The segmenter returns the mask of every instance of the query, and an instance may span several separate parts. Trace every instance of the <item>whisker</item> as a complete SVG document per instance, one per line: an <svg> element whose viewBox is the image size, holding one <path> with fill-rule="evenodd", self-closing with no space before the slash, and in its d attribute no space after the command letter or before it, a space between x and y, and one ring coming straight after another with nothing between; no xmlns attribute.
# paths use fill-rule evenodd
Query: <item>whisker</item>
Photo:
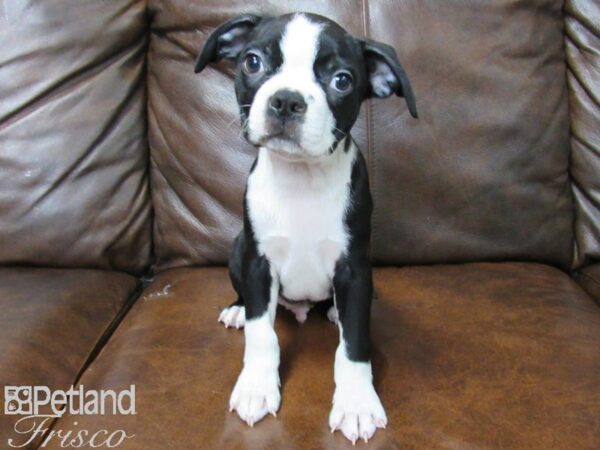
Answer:
<svg viewBox="0 0 600 450"><path fill-rule="evenodd" d="M235 118L230 122L228 123L226 127L228 128L232 128L231 127L238 119L237 117Z"/></svg>
<svg viewBox="0 0 600 450"><path fill-rule="evenodd" d="M338 128L336 127L333 128L338 131L345 137L347 136L347 133L346 133Z"/></svg>

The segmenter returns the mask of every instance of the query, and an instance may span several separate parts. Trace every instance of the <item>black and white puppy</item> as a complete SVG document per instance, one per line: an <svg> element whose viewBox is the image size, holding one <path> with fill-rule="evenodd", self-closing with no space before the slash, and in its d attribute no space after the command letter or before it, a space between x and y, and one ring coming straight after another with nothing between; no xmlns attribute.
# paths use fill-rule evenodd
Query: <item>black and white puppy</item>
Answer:
<svg viewBox="0 0 600 450"><path fill-rule="evenodd" d="M269 413L275 415L280 405L279 366L280 354L274 323L277 304L281 303L296 314L298 320L303 321L312 304L333 298L333 306L327 316L339 326L340 342L335 355L335 390L329 422L332 432L338 429L354 443L358 438L366 440L387 423L385 411L373 386L369 349L369 328L372 291L372 276L368 250L372 204L365 161L349 134L364 98L397 95L405 97L410 113L416 118L416 106L410 83L392 48L384 44L353 37L333 21L317 15L299 13L270 18L246 15L225 22L210 36L196 62L195 71L200 72L210 63L226 58L237 61L235 87L245 138L259 149L248 179L244 200L244 228L235 241L229 265L231 281L238 295L237 301L222 312L219 318L226 326L245 327L244 365L230 398L230 408L251 426Z"/></svg>

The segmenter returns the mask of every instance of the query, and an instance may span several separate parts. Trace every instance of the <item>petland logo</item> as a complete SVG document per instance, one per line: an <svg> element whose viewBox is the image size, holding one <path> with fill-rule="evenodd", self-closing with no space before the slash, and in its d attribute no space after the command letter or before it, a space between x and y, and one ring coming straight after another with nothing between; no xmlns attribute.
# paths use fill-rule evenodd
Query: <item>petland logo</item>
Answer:
<svg viewBox="0 0 600 450"><path fill-rule="evenodd" d="M126 439L132 438L136 435L129 435L123 430L110 431L105 429L93 431L85 429L76 429L78 422L74 421L70 430L60 430L61 421L51 431L49 429L54 419L59 418L66 413L70 416L93 415L136 415L134 384L130 388L117 392L113 390L85 390L84 385L76 387L71 386L67 391L59 390L52 391L48 386L4 386L4 415L22 415L15 423L14 432L20 437L8 439L8 446L15 448L27 447L43 436L40 448L44 447L52 440L59 441L61 447L117 447Z"/></svg>

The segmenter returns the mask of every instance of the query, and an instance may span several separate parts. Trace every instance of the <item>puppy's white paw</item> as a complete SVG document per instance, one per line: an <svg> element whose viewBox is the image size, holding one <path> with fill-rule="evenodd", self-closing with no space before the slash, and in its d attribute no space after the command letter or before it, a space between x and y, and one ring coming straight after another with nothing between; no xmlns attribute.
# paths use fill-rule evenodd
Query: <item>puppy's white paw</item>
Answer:
<svg viewBox="0 0 600 450"><path fill-rule="evenodd" d="M245 323L245 307L241 306L233 305L222 310L219 316L218 321L223 323L226 328L233 327L237 329L243 328Z"/></svg>
<svg viewBox="0 0 600 450"><path fill-rule="evenodd" d="M332 433L339 429L348 440L354 445L358 439L363 439L366 443L373 436L377 428L385 428L387 424L387 418L383 407L379 398L371 384L360 387L356 387L352 388L348 386L342 389L336 388L333 400L333 406L329 418L329 423Z"/></svg>
<svg viewBox="0 0 600 450"><path fill-rule="evenodd" d="M231 395L229 405L231 411L236 411L240 418L246 422L251 427L269 413L276 417L276 413L279 408L281 399L279 387L279 376L277 370L267 370L259 368L250 368L244 367L238 379Z"/></svg>
<svg viewBox="0 0 600 450"><path fill-rule="evenodd" d="M328 310L327 313L327 317L329 321L337 325L339 320L338 314L337 310L335 306L331 306Z"/></svg>

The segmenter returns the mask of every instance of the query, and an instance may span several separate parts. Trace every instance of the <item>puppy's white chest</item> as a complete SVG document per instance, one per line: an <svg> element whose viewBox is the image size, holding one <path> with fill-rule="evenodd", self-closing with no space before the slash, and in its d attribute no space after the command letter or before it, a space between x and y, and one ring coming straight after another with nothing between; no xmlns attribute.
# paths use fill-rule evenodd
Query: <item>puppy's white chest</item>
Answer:
<svg viewBox="0 0 600 450"><path fill-rule="evenodd" d="M258 161L248 181L247 200L248 212L260 253L266 255L279 278L282 295L290 300L322 300L331 296L331 283L337 259L346 250L348 238L344 220L350 189L349 185L355 150L353 146L348 152L338 151L318 163L288 162L264 149L260 150Z"/></svg>

